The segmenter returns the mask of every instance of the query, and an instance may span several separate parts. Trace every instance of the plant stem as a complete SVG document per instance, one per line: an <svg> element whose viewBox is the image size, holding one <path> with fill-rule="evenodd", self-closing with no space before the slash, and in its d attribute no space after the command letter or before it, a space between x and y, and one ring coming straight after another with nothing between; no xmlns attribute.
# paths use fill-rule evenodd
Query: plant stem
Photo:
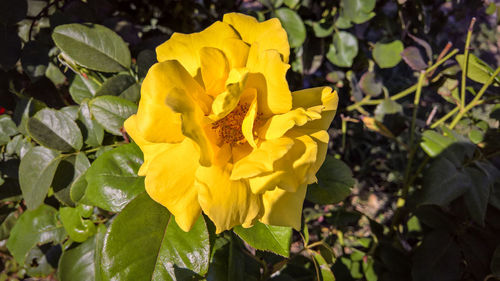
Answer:
<svg viewBox="0 0 500 281"><path fill-rule="evenodd" d="M421 71L417 85L416 94L414 100L414 105L412 118L410 130L410 138L409 147L411 148L413 144L414 140L414 136L415 126L418 109L424 79L425 79L425 71Z"/></svg>
<svg viewBox="0 0 500 281"><path fill-rule="evenodd" d="M460 104L461 108L464 108L465 104L465 97L466 83L466 79L468 72L468 67L469 49L471 36L476 19L477 18L473 17L470 23L467 34L464 52L464 67L462 71L461 87Z"/></svg>
<svg viewBox="0 0 500 281"><path fill-rule="evenodd" d="M460 108L457 106L452 110L450 111L444 116L435 122L430 126L431 129L435 128L439 125L447 120L457 112Z"/></svg>
<svg viewBox="0 0 500 281"><path fill-rule="evenodd" d="M461 119L465 113L466 113L472 108L480 103L480 99L490 85L492 84L496 77L500 72L500 67L498 67L493 74L482 87L471 102L464 108L459 112L452 122L448 128L453 129L455 126Z"/></svg>

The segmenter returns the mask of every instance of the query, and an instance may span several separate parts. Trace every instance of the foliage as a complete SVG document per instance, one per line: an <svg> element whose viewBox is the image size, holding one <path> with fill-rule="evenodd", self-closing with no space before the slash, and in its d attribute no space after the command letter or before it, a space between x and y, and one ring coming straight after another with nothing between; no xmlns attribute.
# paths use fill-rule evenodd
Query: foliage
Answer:
<svg viewBox="0 0 500 281"><path fill-rule="evenodd" d="M500 163L498 142L500 135L498 28L500 6L493 1L318 0L205 1L35 0L3 0L0 6L0 109L0 280L20 280L32 277L63 280L477 280L500 278ZM154 48L175 32L195 33L232 10L250 14L262 20L272 17L279 17L292 45L288 78L291 89L329 85L337 89L340 96L339 113L329 131L333 139L327 159L318 174L318 183L308 187L301 232L260 224L248 229L239 227L216 236L212 222L201 217L189 233L182 232L165 208L151 200L144 191L144 179L136 175L144 156L122 129L123 121L137 110L141 82L155 59Z"/></svg>

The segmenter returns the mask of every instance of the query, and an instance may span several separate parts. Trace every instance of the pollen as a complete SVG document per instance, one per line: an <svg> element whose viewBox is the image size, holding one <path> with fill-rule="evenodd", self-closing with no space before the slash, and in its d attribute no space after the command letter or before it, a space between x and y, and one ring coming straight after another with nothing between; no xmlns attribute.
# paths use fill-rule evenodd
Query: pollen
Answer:
<svg viewBox="0 0 500 281"><path fill-rule="evenodd" d="M242 124L245 117L250 107L248 103L244 103L238 105L233 111L223 118L217 121L212 124L212 129L216 131L222 141L231 145L240 144L246 142L245 138L242 132Z"/></svg>

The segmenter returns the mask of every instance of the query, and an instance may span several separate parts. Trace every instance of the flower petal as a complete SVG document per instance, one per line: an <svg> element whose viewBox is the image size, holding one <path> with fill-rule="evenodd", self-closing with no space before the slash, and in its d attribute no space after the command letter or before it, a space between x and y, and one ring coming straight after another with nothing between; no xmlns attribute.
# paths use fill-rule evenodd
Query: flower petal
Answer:
<svg viewBox="0 0 500 281"><path fill-rule="evenodd" d="M290 226L299 232L301 228L301 218L303 202L305 198L307 188L307 184L302 184L297 190L296 192L288 192L279 188L263 193L264 214L260 220L262 223L271 225L282 226Z"/></svg>
<svg viewBox="0 0 500 281"><path fill-rule="evenodd" d="M203 127L204 114L200 109L184 90L178 88L174 88L170 92L166 99L166 103L173 111L181 114L182 124L182 131L185 136L193 140L198 145L200 158L199 160L201 165L211 166L213 154L211 145Z"/></svg>
<svg viewBox="0 0 500 281"><path fill-rule="evenodd" d="M124 123L124 127L127 133L134 141L140 148L143 153L144 157L144 161L139 170L138 173L139 176L145 176L148 168L151 163L152 159L158 154L162 152L167 148L169 144L163 143L153 143L145 140L138 129L137 124L137 115L134 114L127 119Z"/></svg>
<svg viewBox="0 0 500 281"><path fill-rule="evenodd" d="M229 76L226 82L226 91L223 92L216 96L212 104L212 110L213 114L210 115L210 118L215 121L219 120L223 118L231 112L237 106L244 91L244 86L248 72L243 69L231 69Z"/></svg>
<svg viewBox="0 0 500 281"><path fill-rule="evenodd" d="M252 152L235 163L231 175L231 179L234 180L243 179L253 177L263 173L274 171L274 163L281 158L290 150L294 143L294 141L290 138L284 137L277 139L269 140L261 142L258 148L253 149ZM252 193L259 193L260 191L252 188Z"/></svg>
<svg viewBox="0 0 500 281"><path fill-rule="evenodd" d="M224 51L224 45L227 39L239 39L238 34L226 23L218 21L199 33L186 34L178 33L173 34L170 39L156 48L157 58L160 63L167 60L178 60L187 71L194 77L197 73L198 68L200 67L199 52L203 47L212 47L220 49Z"/></svg>
<svg viewBox="0 0 500 281"><path fill-rule="evenodd" d="M244 136L247 141L253 148L257 148L254 137L254 123L256 119L257 115L257 97L256 90L252 88L247 88L244 95L250 103L249 108L243 120L242 125L242 132Z"/></svg>
<svg viewBox="0 0 500 281"><path fill-rule="evenodd" d="M259 128L258 133L258 137L265 139L273 139L281 137L289 130L295 126L301 126L312 120L321 119L321 109L318 105L317 107L313 107L307 110L303 108L297 108L286 113L277 115L271 116L262 127Z"/></svg>
<svg viewBox="0 0 500 281"><path fill-rule="evenodd" d="M285 113L291 110L292 106L292 97L286 79L286 73L290 66L289 64L282 62L279 53L275 50L267 50L259 53L257 45L252 45L250 49L249 59L248 57L247 67L250 72L247 79L246 87L256 88L258 92L259 110L266 117L275 114Z"/></svg>
<svg viewBox="0 0 500 281"><path fill-rule="evenodd" d="M271 171L260 173L253 173L254 177L247 179L253 192L260 193L266 190L272 190L277 186L280 188L290 192L296 192L300 185L305 184L312 183L316 178L311 176L310 171L316 161L318 153L318 148L315 140L307 135L291 136L294 142L292 147L288 150L284 156L276 160Z"/></svg>
<svg viewBox="0 0 500 281"><path fill-rule="evenodd" d="M327 130L329 127L335 115L338 104L338 96L336 91L332 91L331 87L318 87L316 88L306 89L298 91L292 93L293 101L293 108L309 108L322 105L321 118L307 123L299 128L296 128L304 131L313 132L320 130Z"/></svg>
<svg viewBox="0 0 500 281"><path fill-rule="evenodd" d="M137 126L143 138L151 142L165 142L174 143L182 141L184 137L181 130L181 119L179 114L173 111L165 104L165 100L173 88L178 88L197 96L198 104L204 108L210 103L209 97L203 96L203 90L198 84L177 61L166 61L153 65L150 69L142 85L141 92L141 100L139 104L137 115Z"/></svg>
<svg viewBox="0 0 500 281"><path fill-rule="evenodd" d="M208 95L215 96L225 90L225 82L227 79L229 72L229 64L224 54L221 50L215 48L209 47L204 47L200 49L200 55L201 73L206 92Z"/></svg>
<svg viewBox="0 0 500 281"><path fill-rule="evenodd" d="M198 191L194 186L196 170L199 166L199 154L197 150L196 145L191 139L185 138L181 143L173 144L163 144L166 149L157 153L150 161L155 164L148 166L145 182L146 191L153 199L168 209L175 217L177 224L185 231L189 231L202 211L198 202Z"/></svg>
<svg viewBox="0 0 500 281"><path fill-rule="evenodd" d="M204 212L214 223L216 227L216 233L228 230L237 225L243 225L243 227L251 227L255 221L261 217L263 209L261 196L253 194L250 190L247 183L239 180L235 181L230 180L231 164L223 166L200 167L197 171L195 184L199 193L198 197L201 207Z"/></svg>
<svg viewBox="0 0 500 281"><path fill-rule="evenodd" d="M283 56L283 62L288 62L290 51L287 34L281 25L280 21L276 18L271 19L260 23L253 17L237 13L229 13L224 15L223 22L230 24L238 32L242 39L244 41L251 45L257 42L262 50L275 49Z"/></svg>

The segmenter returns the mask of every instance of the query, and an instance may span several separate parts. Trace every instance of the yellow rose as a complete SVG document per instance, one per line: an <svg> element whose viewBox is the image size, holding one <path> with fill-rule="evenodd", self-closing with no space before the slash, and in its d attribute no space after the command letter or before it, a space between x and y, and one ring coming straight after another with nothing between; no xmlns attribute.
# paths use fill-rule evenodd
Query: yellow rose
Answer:
<svg viewBox="0 0 500 281"><path fill-rule="evenodd" d="M290 93L285 75L288 69L289 47L287 36L278 19L272 19L260 23L252 17L235 13L225 14L222 22L216 22L201 32L192 34L174 33L171 38L156 49L159 62L151 67L142 85L138 112L125 122L125 128L144 153L144 162L138 173L145 177L146 190L151 197L169 210L183 230L188 232L202 211L214 222L218 233L238 225L250 228L257 220L267 224L300 228L302 207L307 185L316 181L315 175L325 158L329 139L327 130L335 114L338 101L337 94L327 87L308 89Z"/></svg>

